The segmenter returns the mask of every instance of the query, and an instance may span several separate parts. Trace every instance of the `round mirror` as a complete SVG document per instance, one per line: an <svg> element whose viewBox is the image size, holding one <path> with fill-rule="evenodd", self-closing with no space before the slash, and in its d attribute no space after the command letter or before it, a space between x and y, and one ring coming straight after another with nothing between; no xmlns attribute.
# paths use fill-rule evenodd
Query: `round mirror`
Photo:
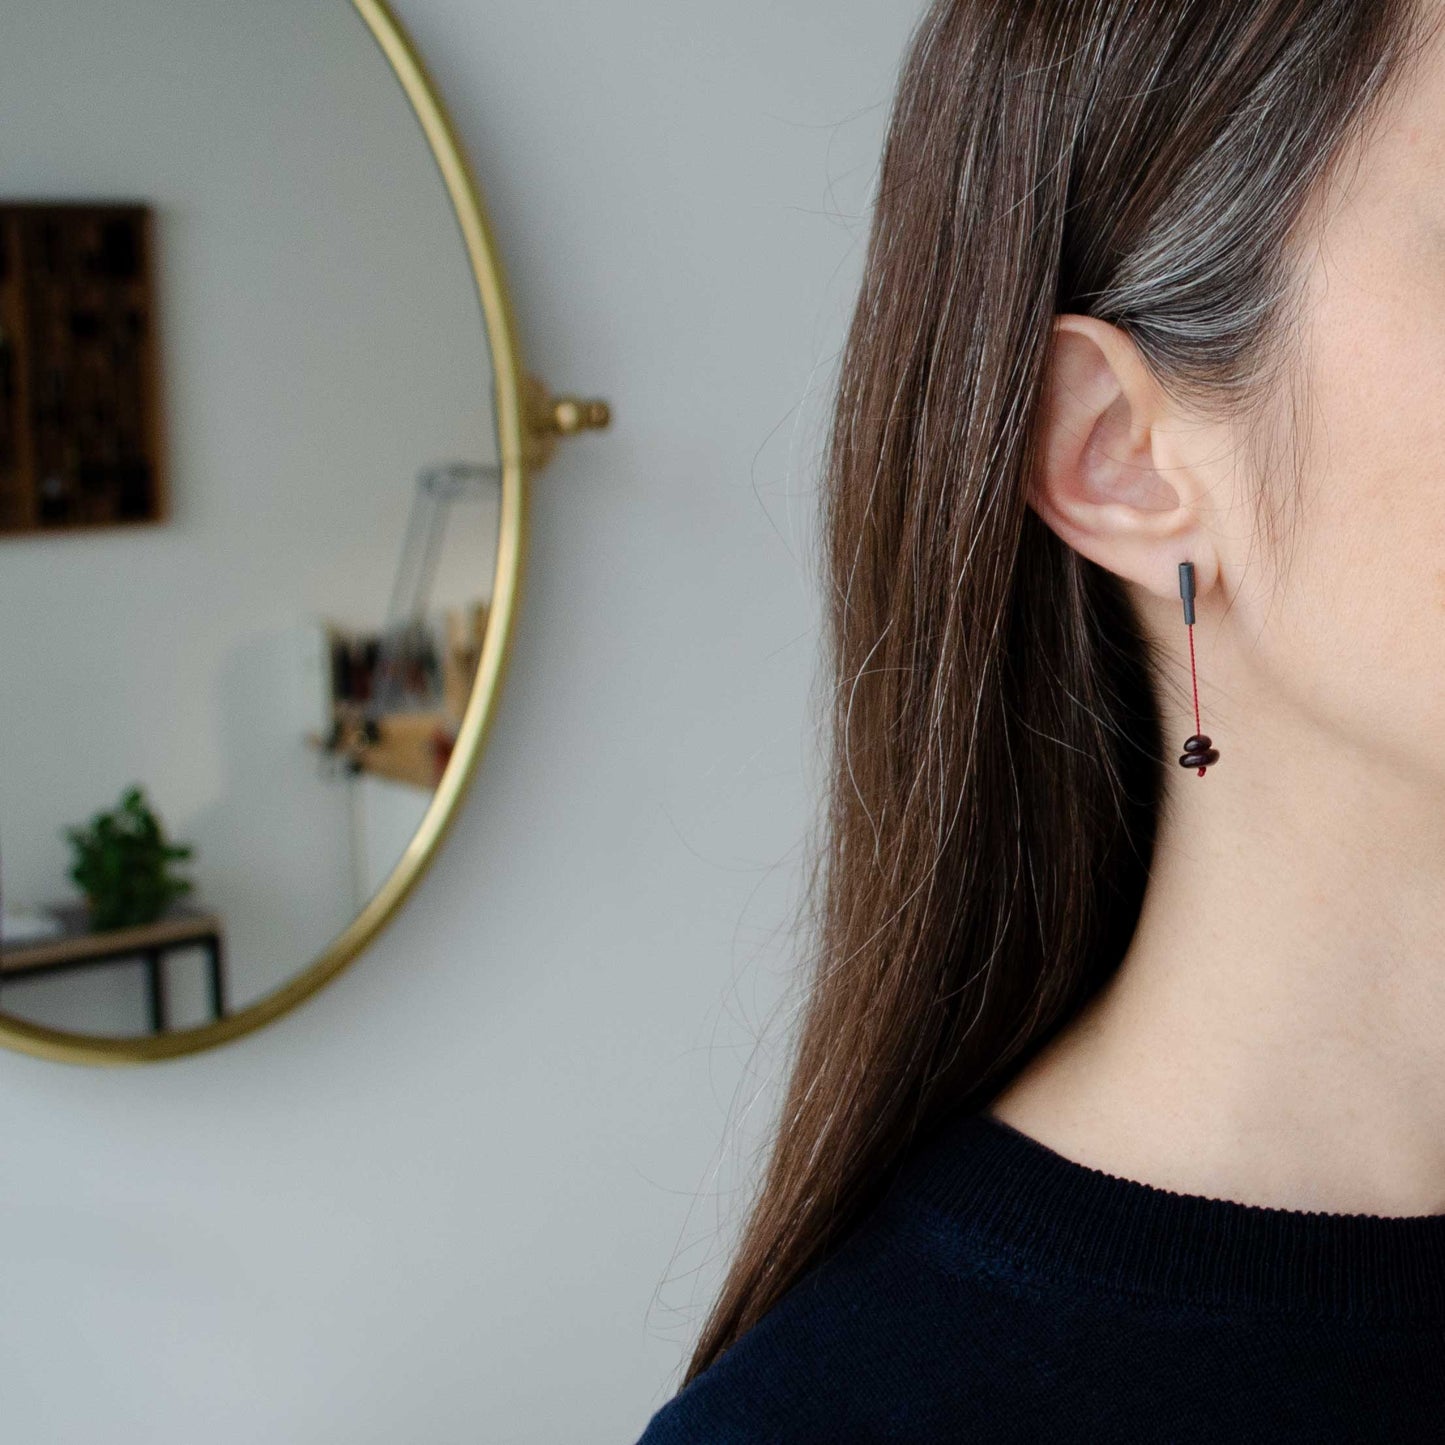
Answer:
<svg viewBox="0 0 1445 1445"><path fill-rule="evenodd" d="M501 674L518 583L526 467L543 432L517 359L513 328L485 216L447 120L407 40L378 0L134 0L10 6L0 76L0 565L0 1043L76 1062L160 1059L233 1039L299 1003L348 963L397 909L438 845L476 761Z"/></svg>

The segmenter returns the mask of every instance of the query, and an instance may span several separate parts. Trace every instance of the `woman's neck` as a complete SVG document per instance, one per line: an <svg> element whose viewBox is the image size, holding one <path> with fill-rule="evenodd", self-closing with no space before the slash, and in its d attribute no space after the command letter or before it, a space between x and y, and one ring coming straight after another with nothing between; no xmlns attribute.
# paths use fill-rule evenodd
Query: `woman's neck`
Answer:
<svg viewBox="0 0 1445 1445"><path fill-rule="evenodd" d="M1409 775L1392 758L1368 755L1293 720L1288 727L1252 726L1233 743L1227 726L1210 727L1223 757L1202 779L1177 767L1171 777L1140 923L1116 978L998 1096L987 1111L1076 1161L1164 1188L1274 1207L1399 1215L1445 1212L1445 791L1437 781Z"/></svg>

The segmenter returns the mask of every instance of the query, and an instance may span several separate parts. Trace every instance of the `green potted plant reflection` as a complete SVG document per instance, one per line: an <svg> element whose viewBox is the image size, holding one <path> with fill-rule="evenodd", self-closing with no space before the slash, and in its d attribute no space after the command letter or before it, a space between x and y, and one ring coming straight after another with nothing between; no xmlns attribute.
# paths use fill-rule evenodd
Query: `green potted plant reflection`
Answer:
<svg viewBox="0 0 1445 1445"><path fill-rule="evenodd" d="M139 785L126 788L115 811L97 813L87 826L65 828L75 858L69 875L87 897L91 929L99 931L138 925L156 920L176 898L192 891L192 881L171 874L171 864L194 855L190 844L168 842Z"/></svg>

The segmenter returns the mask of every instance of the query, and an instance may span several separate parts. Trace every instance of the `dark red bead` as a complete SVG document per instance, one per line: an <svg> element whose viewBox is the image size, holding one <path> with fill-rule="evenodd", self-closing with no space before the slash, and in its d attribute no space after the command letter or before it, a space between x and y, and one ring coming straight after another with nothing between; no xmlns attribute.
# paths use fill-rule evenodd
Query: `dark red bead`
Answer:
<svg viewBox="0 0 1445 1445"><path fill-rule="evenodd" d="M1180 765L1187 768L1196 768L1208 766L1218 761L1220 755L1217 749L1210 748L1195 750L1184 753L1179 759Z"/></svg>
<svg viewBox="0 0 1445 1445"><path fill-rule="evenodd" d="M1209 736L1196 734L1186 739L1183 745L1184 751L1188 752L1207 751L1211 746L1211 740Z"/></svg>

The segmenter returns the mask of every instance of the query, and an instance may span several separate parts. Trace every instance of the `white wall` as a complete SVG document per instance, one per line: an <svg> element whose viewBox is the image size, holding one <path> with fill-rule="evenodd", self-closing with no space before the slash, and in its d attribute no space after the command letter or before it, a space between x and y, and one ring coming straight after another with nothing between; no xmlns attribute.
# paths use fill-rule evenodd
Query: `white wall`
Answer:
<svg viewBox="0 0 1445 1445"><path fill-rule="evenodd" d="M6 1438L31 1442L537 1442L630 1442L668 1393L715 1279L739 1161L768 1109L782 1020L769 1018L793 957L788 934L816 770L810 759L817 611L809 553L820 407L861 260L878 137L913 6L660 0L588 5L541 0L398 0L457 117L489 194L532 365L557 388L598 392L615 404L612 432L569 442L535 484L529 576L506 690L468 805L430 875L378 945L324 993L269 1029L207 1055L131 1070L92 1070L1 1053L0 1389Z"/></svg>

